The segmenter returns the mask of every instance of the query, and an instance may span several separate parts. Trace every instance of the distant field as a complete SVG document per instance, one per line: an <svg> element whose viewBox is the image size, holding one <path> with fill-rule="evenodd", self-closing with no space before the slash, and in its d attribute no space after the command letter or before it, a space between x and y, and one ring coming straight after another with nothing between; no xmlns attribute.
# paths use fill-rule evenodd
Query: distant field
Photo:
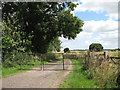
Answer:
<svg viewBox="0 0 120 90"><path fill-rule="evenodd" d="M111 57L116 57L120 56L120 51L105 51L109 53L107 54ZM85 54L87 54L87 51L69 51L71 52L66 54L78 54L78 55L82 53ZM95 54L104 54L104 51L100 51L102 52L95 52ZM64 53L64 51L60 51L62 52L57 52L57 54L60 53Z"/></svg>

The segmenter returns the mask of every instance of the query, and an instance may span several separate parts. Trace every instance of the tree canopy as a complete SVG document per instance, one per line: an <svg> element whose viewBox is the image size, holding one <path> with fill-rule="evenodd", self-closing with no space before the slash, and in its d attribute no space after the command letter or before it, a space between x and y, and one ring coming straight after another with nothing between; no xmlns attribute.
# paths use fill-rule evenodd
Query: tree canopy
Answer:
<svg viewBox="0 0 120 90"><path fill-rule="evenodd" d="M65 53L70 51L69 48L65 48L64 50L64 54Z"/></svg>
<svg viewBox="0 0 120 90"><path fill-rule="evenodd" d="M5 2L3 3L2 4L2 15L4 26L5 26L3 32L3 47L5 51L7 51L16 50L19 46L20 50L29 51L31 51L37 53L44 53L48 52L48 50L51 44L51 42L55 40L55 38L62 36L65 38L71 39L75 39L76 35L82 31L81 27L83 26L83 21L78 18L69 12L73 11L76 6L76 4L69 2L57 3L59 2ZM9 47L9 48L6 46L7 44ZM9 33L9 34L6 33L10 32Z"/></svg>
<svg viewBox="0 0 120 90"><path fill-rule="evenodd" d="M99 43L93 43L89 46L89 50L92 51L102 51L103 50L103 46Z"/></svg>

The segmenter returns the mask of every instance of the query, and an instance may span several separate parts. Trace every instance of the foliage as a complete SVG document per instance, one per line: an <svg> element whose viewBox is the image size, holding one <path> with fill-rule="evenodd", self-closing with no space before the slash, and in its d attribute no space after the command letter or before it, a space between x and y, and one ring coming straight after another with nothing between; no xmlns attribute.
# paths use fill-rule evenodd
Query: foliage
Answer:
<svg viewBox="0 0 120 90"><path fill-rule="evenodd" d="M7 23L3 21L2 36L1 40L2 38L2 47L3 59L4 61L4 57L6 53L7 54L11 53L11 55L15 54L13 53L16 52L23 52L30 51L31 45L31 41L30 40L32 36L28 35L29 39L25 37L26 35L26 33L22 31L20 31L21 26L20 25L16 26L14 26L15 22L15 20L13 24L11 24L11 22L9 18L7 18ZM14 52L12 53L10 52Z"/></svg>
<svg viewBox="0 0 120 90"><path fill-rule="evenodd" d="M20 40L23 41L20 43L27 42L24 40L26 40L30 41L31 45L30 43L31 48L27 49L35 53L44 53L48 52L49 47L52 41L54 41L55 38L62 36L65 38L71 39L75 39L76 35L82 31L81 27L83 26L83 21L74 16L69 12L73 11L76 6L76 4L69 2L61 2L63 3L55 2L4 2L2 5L3 8L2 11L3 20L6 24L6 28L10 27L9 28L14 31L14 27L20 32L15 36L17 36L22 35ZM25 46L20 44L20 46L24 48L19 48L21 49L25 49L29 47L26 44ZM9 26L8 20L8 17L10 21L10 24ZM13 26L15 27L10 26L11 25L15 25ZM17 48L13 48L11 50L15 49ZM4 37L6 34L2 36ZM7 30L8 32L8 29L4 29ZM7 48L6 46L5 48ZM30 36L32 37L29 37ZM17 42L18 44L18 41ZM4 44L3 45L4 47ZM11 49L11 46L10 47Z"/></svg>
<svg viewBox="0 0 120 90"><path fill-rule="evenodd" d="M36 67L40 66L41 62L39 61L37 61L32 64L28 65L24 65L20 66L21 65L17 65L14 67L9 67L6 65L8 67L4 67L3 65L2 70L2 77L5 77L16 74L17 73L19 73L23 71L26 71L34 67ZM5 64L4 63L4 65L5 65Z"/></svg>
<svg viewBox="0 0 120 90"><path fill-rule="evenodd" d="M59 38L58 37L56 38L52 41L51 42L49 47L48 52L57 52L55 51L60 52L61 46L60 47L61 43L61 42Z"/></svg>
<svg viewBox="0 0 120 90"><path fill-rule="evenodd" d="M102 51L103 50L103 46L99 43L93 43L89 46L89 50L92 51Z"/></svg>
<svg viewBox="0 0 120 90"><path fill-rule="evenodd" d="M38 54L37 56L36 53L44 54L50 52L54 50L60 51L61 46L60 48L61 41L60 43L59 37L63 36L65 38L71 39L75 39L76 35L82 31L83 21L79 19L71 13L77 5L73 3L69 2L61 2L63 3L55 2L2 2L2 17L3 21L2 30L2 39L1 37L2 43L2 51L3 55L2 56L3 62L3 66L6 67L16 67L16 65L22 65L32 63L41 60L41 58ZM55 56L54 55L50 55L45 58L54 59L55 59Z"/></svg>
<svg viewBox="0 0 120 90"><path fill-rule="evenodd" d="M21 65L33 63L35 60L34 59L34 55L33 55L29 53L25 53L19 52L19 53L14 51L14 52L7 54L6 53L4 57L5 61L4 63L3 61L3 67L17 67L17 65ZM37 61L39 61L38 58Z"/></svg>
<svg viewBox="0 0 120 90"><path fill-rule="evenodd" d="M53 53L48 53L46 54L41 54L41 58L45 60L46 61L52 60L56 60L56 55Z"/></svg>
<svg viewBox="0 0 120 90"><path fill-rule="evenodd" d="M69 48L65 48L64 50L64 54L65 53L70 51Z"/></svg>
<svg viewBox="0 0 120 90"><path fill-rule="evenodd" d="M94 58L93 55L90 54L89 58L87 55L86 57L84 65L83 63L83 68L82 68L85 73L83 74L88 75L86 76L90 79L93 79L97 81L97 85L103 88L115 88L117 87L115 79L117 74L119 73L118 66L119 65L114 64L110 58L103 58L105 57L101 54L102 55L98 54L94 55Z"/></svg>
<svg viewBox="0 0 120 90"><path fill-rule="evenodd" d="M13 55L9 54L5 55L5 57L6 61L3 63L2 64L3 68L2 66L2 73L3 77L8 76L6 75L11 75L19 72L28 70L34 67L40 66L42 64L41 59L44 60L44 64L48 63L48 62L56 60L56 58L57 58L55 54L51 53L47 54L38 54L24 53L16 53L12 54Z"/></svg>

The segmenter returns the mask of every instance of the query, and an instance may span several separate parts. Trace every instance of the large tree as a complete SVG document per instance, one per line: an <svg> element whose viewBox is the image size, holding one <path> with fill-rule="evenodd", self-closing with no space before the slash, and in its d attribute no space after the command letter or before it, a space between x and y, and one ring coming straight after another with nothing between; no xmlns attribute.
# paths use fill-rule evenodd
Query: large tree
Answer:
<svg viewBox="0 0 120 90"><path fill-rule="evenodd" d="M25 33L23 39L22 37L22 45L24 45L23 43L27 43L25 42L23 42L25 38L26 39L31 41L31 47L30 49L34 52L41 53L45 53L47 52L51 42L56 38L60 36L62 36L65 38L71 39L75 39L76 35L82 31L81 27L83 26L83 21L74 16L69 12L73 11L76 6L76 4L69 2L57 3L59 2L6 2L2 3L2 10L3 22L5 22L7 27L9 27L9 23L6 21L10 20L10 22L14 27L18 27L19 25L19 28L17 28L17 31ZM28 36L32 36L32 38L30 37ZM12 30L12 27L11 28Z"/></svg>

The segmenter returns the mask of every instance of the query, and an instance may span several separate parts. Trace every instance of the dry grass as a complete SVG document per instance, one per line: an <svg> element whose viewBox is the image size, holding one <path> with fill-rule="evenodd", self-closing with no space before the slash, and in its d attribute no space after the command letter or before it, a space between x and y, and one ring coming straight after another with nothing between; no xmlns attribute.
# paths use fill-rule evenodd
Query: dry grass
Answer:
<svg viewBox="0 0 120 90"><path fill-rule="evenodd" d="M103 54L105 52L96 52L94 53L98 55L93 56L95 57L89 56L91 57L87 60L87 64L89 65L85 65L86 67L87 69L88 67L88 76L92 76L94 79L98 81L98 85L101 87L106 88L111 88L111 87L115 88L117 86L114 84L118 83L116 81L117 75L119 72L118 73L119 67L118 69L118 64L114 64L111 60L110 58L104 58L104 56L100 56L99 54ZM114 56L114 58L117 52L108 52L111 53L110 55ZM92 55L91 53L90 55Z"/></svg>
<svg viewBox="0 0 120 90"><path fill-rule="evenodd" d="M107 88L114 88L118 87L115 85L117 84L116 79L118 76L119 71L117 70L119 70L118 65L114 64L110 58L106 58L108 59L104 58L104 51L100 51L102 52L96 52L94 53L95 55L93 58L92 53L91 51L89 59L88 56L86 58L86 63L84 60L85 64L84 65L84 69L82 70L86 70L87 68L87 73L89 78L93 78L93 79L98 81L98 83L97 83L100 87ZM87 55L87 51L72 51L69 53L63 54L67 56L67 58L71 58L71 56L73 60L73 58L76 59L75 57L79 58L84 57L85 57L85 53ZM107 51L109 56L110 57L118 57L118 51ZM115 63L117 60L114 59Z"/></svg>

